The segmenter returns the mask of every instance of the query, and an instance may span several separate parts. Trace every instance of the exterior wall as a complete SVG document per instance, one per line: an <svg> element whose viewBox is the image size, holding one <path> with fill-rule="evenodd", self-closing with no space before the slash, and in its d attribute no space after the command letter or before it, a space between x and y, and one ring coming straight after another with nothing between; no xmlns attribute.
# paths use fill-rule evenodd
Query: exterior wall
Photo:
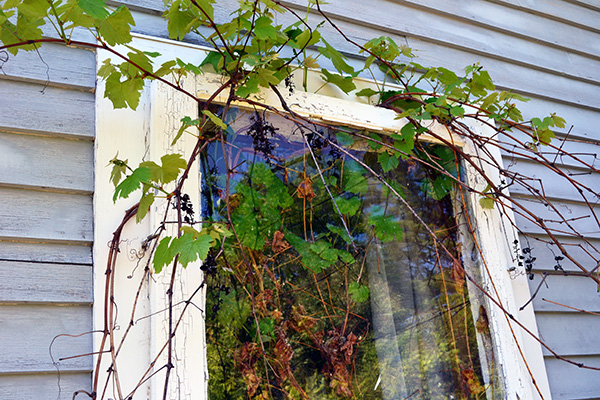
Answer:
<svg viewBox="0 0 600 400"><path fill-rule="evenodd" d="M91 266L92 218L95 56L87 50L47 45L40 52L46 67L35 53L23 53L3 65L0 84L0 288L0 399L56 398L56 370L48 356L48 345L56 334L67 333L76 334L91 331ZM458 71L476 61L487 67L500 89L513 89L533 99L522 107L527 116L556 113L574 125L569 137L580 141L567 145L591 163L600 152L600 111L600 8L595 0L464 0L460 2L429 0L373 0L366 9L364 0L332 0L323 8L358 43L385 34L416 49L419 64L442 65ZM580 276L550 275L534 302L541 337L560 354L582 363L600 367L600 342L592 336L600 327L597 318L545 302L543 298L590 311L600 312L600 299L593 281ZM546 366L553 398L600 398L599 373L571 366L546 354ZM130 4L135 11L137 33L166 37L166 25L160 16L163 0L130 0L111 4ZM60 362L62 396L76 388L89 386L91 359L83 357ZM577 193L554 179L544 185L547 196L560 201L576 216L587 214ZM58 338L51 350L55 358L92 351L91 335L79 338ZM535 272L554 272L554 256L543 243L529 240L536 259ZM548 179L547 173L520 159L505 159L512 169ZM355 50L327 26L328 42L352 56ZM600 234L589 217L577 223L600 246ZM225 0L217 11L217 18L225 18L236 1ZM527 233L546 237L523 219L518 226ZM556 163L572 172L582 173L563 158ZM580 250L580 259L591 270L596 265ZM598 187L598 176L585 177L590 186ZM512 192L519 201L528 201L528 193ZM293 7L305 4L305 0L281 1ZM541 281L539 273L530 283L533 291ZM552 217L541 204L538 215ZM568 272L577 268L563 261Z"/></svg>
<svg viewBox="0 0 600 400"><path fill-rule="evenodd" d="M58 386L62 392L61 398L70 398L76 389L88 389L91 383L91 357L80 357L58 362L60 358L89 353L92 349L92 338L90 333L79 338L57 337L51 347L52 339L61 334L77 335L92 330L92 266L91 245L93 234L92 214L94 113L95 53L85 50L53 45L41 49L39 55L34 52L20 54L3 64L0 76L0 337L0 399L57 399ZM57 370L61 372L59 381L56 375ZM50 353L58 364L54 365Z"/></svg>

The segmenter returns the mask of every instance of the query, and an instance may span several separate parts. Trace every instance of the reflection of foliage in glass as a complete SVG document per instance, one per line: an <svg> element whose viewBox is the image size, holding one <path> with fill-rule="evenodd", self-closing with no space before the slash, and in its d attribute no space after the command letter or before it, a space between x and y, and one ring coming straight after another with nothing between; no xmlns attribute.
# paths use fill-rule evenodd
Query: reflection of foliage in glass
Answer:
<svg viewBox="0 0 600 400"><path fill-rule="evenodd" d="M240 113L232 119L227 146L217 145L202 162L207 179L204 189L205 217L217 219L229 212L242 245L224 246L218 274L211 276L207 300L207 327L210 399L263 398L269 389L274 398L353 399L432 398L479 398L484 389L473 321L464 279L460 277L455 222L448 196L432 195L426 186L441 179L418 164L400 160L395 168L382 172L376 152L356 152L357 161L343 156L327 143L336 139L326 132L309 132L304 128L275 129L263 116ZM378 350L377 332L372 323L372 313L381 313L372 291L383 289L368 281L383 268L393 312L392 319L401 361L402 389L381 383L385 368L394 368ZM424 228L385 186L369 177L361 163L378 171L410 204L453 254L443 254ZM223 149L235 170L229 193L223 187ZM433 146L421 146L422 152L436 158L445 152ZM267 147L260 131L269 133ZM244 259L249 260L253 270L246 269ZM249 127L253 133L250 138L244 134Z"/></svg>

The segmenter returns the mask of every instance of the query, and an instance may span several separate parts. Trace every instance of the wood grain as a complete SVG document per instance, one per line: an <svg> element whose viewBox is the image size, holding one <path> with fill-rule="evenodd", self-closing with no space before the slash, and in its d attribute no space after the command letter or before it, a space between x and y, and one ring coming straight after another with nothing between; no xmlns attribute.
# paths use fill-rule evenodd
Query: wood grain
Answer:
<svg viewBox="0 0 600 400"><path fill-rule="evenodd" d="M43 239L55 241L71 241L88 243L93 240L92 219L92 198L88 195L77 195L7 188L0 188L0 233L0 237L9 238L16 238Z"/></svg>
<svg viewBox="0 0 600 400"><path fill-rule="evenodd" d="M0 375L0 398L9 400L72 400L73 393L78 390L82 390L91 391L91 373L62 373L59 375L54 373L35 375L31 374L7 375ZM78 395L76 399L84 399L85 395Z"/></svg>
<svg viewBox="0 0 600 400"><path fill-rule="evenodd" d="M88 141L19 134L0 133L0 184L35 186L42 188L67 189L90 193L93 191L93 143Z"/></svg>
<svg viewBox="0 0 600 400"><path fill-rule="evenodd" d="M95 118L94 105L95 101L94 94L85 92L12 81L5 79L0 79L0 130L17 131L27 131L44 134L53 134L91 139L94 135Z"/></svg>
<svg viewBox="0 0 600 400"><path fill-rule="evenodd" d="M10 55L8 61L1 64L1 70L4 78L34 82L41 84L50 84L90 91L95 88L95 80L96 70L95 53L90 49L68 47L62 44L46 43L40 47L39 51L21 52L16 56Z"/></svg>
<svg viewBox="0 0 600 400"><path fill-rule="evenodd" d="M0 261L0 303L31 302L46 302L68 304L81 303L90 305L93 301L92 286L92 267L85 265L67 265L59 264Z"/></svg>
<svg viewBox="0 0 600 400"><path fill-rule="evenodd" d="M59 361L60 358L69 357L85 354L92 351L92 335L85 335L78 337L59 336L51 347L52 340L59 335L78 335L92 330L91 307L83 306L69 306L17 305L11 306L5 305L0 308L0 341L1 345L0 358L0 373L17 372L56 372L56 368L49 354L51 353L61 371L90 371L92 367L92 360L90 356L74 358L69 360Z"/></svg>

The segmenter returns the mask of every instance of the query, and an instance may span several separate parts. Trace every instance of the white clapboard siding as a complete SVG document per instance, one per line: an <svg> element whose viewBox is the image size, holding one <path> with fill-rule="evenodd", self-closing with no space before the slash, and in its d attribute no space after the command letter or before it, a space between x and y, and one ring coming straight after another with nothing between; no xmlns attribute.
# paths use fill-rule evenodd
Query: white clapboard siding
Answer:
<svg viewBox="0 0 600 400"><path fill-rule="evenodd" d="M8 60L2 64L3 78L8 79L54 85L90 91L95 88L95 53L90 50L85 50L52 43L47 43L40 47L38 51L20 52L15 56L7 53Z"/></svg>
<svg viewBox="0 0 600 400"><path fill-rule="evenodd" d="M557 172L549 171L547 167L538 163L523 160L516 158L505 159L505 165L509 165L509 172L518 174L522 177L528 177L524 183L528 186L525 187L518 183L509 187L511 194L530 195L536 190L541 194L550 199L557 200L585 202L584 196L591 204L595 204L599 200L597 195L582 187L573 185L572 180L574 180L595 192L600 194L600 174L590 174L589 171L582 168L560 166L561 175ZM555 157L549 157L551 163ZM510 178L506 178L507 182L510 182ZM511 161L518 164L510 164Z"/></svg>
<svg viewBox="0 0 600 400"><path fill-rule="evenodd" d="M595 340L597 331L600 329L600 318L595 315L584 313L562 312L538 312L536 317L541 338L557 353L564 356L579 356L589 354L600 354L600 340ZM551 354L544 349L545 356ZM587 344L582 347L582 343Z"/></svg>
<svg viewBox="0 0 600 400"><path fill-rule="evenodd" d="M487 0L496 3L522 11L539 15L545 18L559 20L565 23L600 32L600 20L596 19L594 13L590 13L588 9L564 0L548 0L544 1L530 0L522 0L518 1L510 0Z"/></svg>
<svg viewBox="0 0 600 400"><path fill-rule="evenodd" d="M44 263L32 263L8 261L0 261L0 303L41 303L46 302L68 304L84 303L88 305L92 303L92 277L90 265L79 265Z"/></svg>
<svg viewBox="0 0 600 400"><path fill-rule="evenodd" d="M62 334L78 335L91 330L92 274L91 242L93 235L92 229L93 155L93 140L95 128L95 54L92 50L47 43L38 52L22 52L3 63L0 81L0 344L0 399L71 399L75 390L83 389L89 391L91 386L91 356L59 361L60 357L69 357L93 352L91 333L75 339L65 336L58 337L50 349L53 338ZM59 364L51 363L50 350Z"/></svg>
<svg viewBox="0 0 600 400"><path fill-rule="evenodd" d="M600 293L598 293L598 285L590 278L583 276L550 275L545 278L544 283L540 285L542 279L542 275L536 274L533 280L530 280L530 286L532 294L539 286L539 290L533 301L534 308L538 311L551 312L563 312L582 313L572 308L577 308L581 310L600 313Z"/></svg>
<svg viewBox="0 0 600 400"><path fill-rule="evenodd" d="M517 170L521 168L528 169L529 167L528 159L532 157L536 159L540 156L544 157L548 163L553 163L564 168L566 171L573 170L588 171L592 168L596 168L600 167L600 147L595 140L584 138L577 138L570 134L568 136L556 131L556 136L548 146L543 145L539 146L535 149L527 150L520 149L517 154L513 153L509 154L505 151L512 151L516 141L523 143L532 143L531 135L527 135L521 132L513 130L509 137L502 135L499 141L507 165L512 165L514 159L525 162L524 167L518 166L513 169Z"/></svg>
<svg viewBox="0 0 600 400"><path fill-rule="evenodd" d="M546 227L552 231L552 233L559 235L567 235L573 231L560 218L553 209L535 200L515 195L514 202L519 204L532 213L533 215L526 214L515 207L517 225L525 233L537 235L547 233L542 229L532 220L538 217L542 219ZM581 203L552 202L556 209L568 223L572 227L587 239L600 239L600 228L594 218L589 208ZM597 206L592 208L600 221L600 207Z"/></svg>
<svg viewBox="0 0 600 400"><path fill-rule="evenodd" d="M484 27L489 31L501 31L508 35L523 37L541 42L548 46L559 47L584 54L591 54L600 57L600 33L574 25L566 21L559 21L529 12L517 12L513 9L502 4L478 0L462 0L459 8L451 3L432 0L392 0L391 3L405 4L424 9L432 13L440 13L458 19L468 21L475 25ZM588 35L590 42L598 41L596 43L586 43L577 39ZM559 42L557 35L562 35Z"/></svg>
<svg viewBox="0 0 600 400"><path fill-rule="evenodd" d="M10 188L0 188L0 219L2 223L0 227L0 238L15 238L44 239L49 241L62 242L74 241L79 242L91 242L93 236L92 227L92 200L91 196L69 194L40 191L32 191Z"/></svg>
<svg viewBox="0 0 600 400"><path fill-rule="evenodd" d="M9 241L0 239L0 261L13 261L36 262L60 264L81 264L92 265L91 245L76 243L65 244L57 243L50 243L42 241Z"/></svg>
<svg viewBox="0 0 600 400"><path fill-rule="evenodd" d="M553 357L546 357L545 361L550 385L553 395L553 399L576 399L580 400L587 399L598 399L598 377L599 371L584 369L566 363ZM600 356L587 356L585 357L571 357L570 359L578 363L581 363L599 368L600 366Z"/></svg>
<svg viewBox="0 0 600 400"><path fill-rule="evenodd" d="M5 133L0 132L0 181L0 185L22 185L46 188L66 189L89 194L93 191L93 143L89 141L30 135Z"/></svg>
<svg viewBox="0 0 600 400"><path fill-rule="evenodd" d="M532 256L536 258L533 264L533 269L541 273L550 271L554 271L554 267L557 263L554 257L563 256L558 248L554 245L548 245L551 241L549 237L545 235L537 235L533 236L520 236L521 248L530 248L532 252ZM600 248L600 240L588 238L588 243L584 243L580 240L558 235L556 235L568 253L589 271L591 271L596 267L597 263L589 254L595 254L596 259L598 257L597 253ZM560 260L561 265L565 271L581 273L583 271L571 261L565 257L564 260ZM591 297L595 296L595 293L590 293ZM592 247L598 250L593 252ZM587 289L585 292L589 293Z"/></svg>
<svg viewBox="0 0 600 400"><path fill-rule="evenodd" d="M128 0L122 1L112 0L108 0L106 4L116 7L123 5L125 5L131 9L129 10L138 10L142 11L146 13L157 14L161 14L164 9L165 9L163 0Z"/></svg>
<svg viewBox="0 0 600 400"><path fill-rule="evenodd" d="M77 337L63 336L57 335L78 335L92 331L91 316L91 306L72 306L68 307L49 305L2 305L0 309L0 341L1 345L0 358L0 373L35 372L57 372L56 366L52 362L51 353L60 371L90 371L92 366L92 360L91 356L78 357L60 361L61 358L77 356L89 353L92 346L92 333Z"/></svg>
<svg viewBox="0 0 600 400"><path fill-rule="evenodd" d="M92 138L94 131L94 93L78 91L27 83L17 82L5 79L0 79L0 130L46 134L51 134L83 138Z"/></svg>
<svg viewBox="0 0 600 400"><path fill-rule="evenodd" d="M0 399L15 400L72 400L75 392L79 390L84 390L88 391L91 386L91 376L87 373L80 373L64 372L59 375L55 374L39 374L35 375L27 374L22 374L0 375ZM75 399L84 399L86 396L82 394Z"/></svg>
<svg viewBox="0 0 600 400"><path fill-rule="evenodd" d="M565 1L579 6L589 8L587 9L599 12L600 12L600 5L594 0L563 0ZM527 1L531 1L533 0L529 0Z"/></svg>

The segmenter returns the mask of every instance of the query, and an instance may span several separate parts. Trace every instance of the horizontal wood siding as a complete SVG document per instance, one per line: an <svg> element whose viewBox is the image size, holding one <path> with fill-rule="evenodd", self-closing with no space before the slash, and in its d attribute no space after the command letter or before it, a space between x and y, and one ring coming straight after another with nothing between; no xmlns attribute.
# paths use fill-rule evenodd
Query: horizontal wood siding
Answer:
<svg viewBox="0 0 600 400"><path fill-rule="evenodd" d="M36 84L25 83L4 79L0 79L0 110L0 130L11 132L21 132L92 139L94 132L94 94L92 93Z"/></svg>
<svg viewBox="0 0 600 400"><path fill-rule="evenodd" d="M49 189L64 189L91 194L93 190L93 171L89 167L93 161L93 142L78 140L22 134L15 134L0 132L0 153L4 155L0 161L0 181L7 185L23 185Z"/></svg>
<svg viewBox="0 0 600 400"><path fill-rule="evenodd" d="M87 373L83 373L61 372L60 379L54 374L28 374L0 375L0 398L5 399L24 399L47 400L72 400L72 394L76 391L86 387L91 387L91 376ZM85 395L81 394L76 399L85 398Z"/></svg>
<svg viewBox="0 0 600 400"><path fill-rule="evenodd" d="M95 53L89 50L51 44L41 47L40 52L19 53L3 64L0 81L0 344L0 398L20 400L33 399L72 399L76 390L91 390L91 356L75 357L92 352L92 264L91 247L93 235L92 206L94 157L95 97Z"/></svg>
<svg viewBox="0 0 600 400"><path fill-rule="evenodd" d="M75 51L71 48L59 44L49 43L40 47L39 52L21 52L18 56L8 55L8 60L2 64L3 78L8 79L45 85L47 83L64 87L93 91L95 84L95 53L87 50Z"/></svg>
<svg viewBox="0 0 600 400"><path fill-rule="evenodd" d="M92 356L69 358L91 353L92 344L91 307L87 306L22 305L2 305L0 309L0 340L3 346L0 356L0 374L6 373L43 372L55 373L57 367L63 371L91 371ZM85 335L77 337L72 335Z"/></svg>

